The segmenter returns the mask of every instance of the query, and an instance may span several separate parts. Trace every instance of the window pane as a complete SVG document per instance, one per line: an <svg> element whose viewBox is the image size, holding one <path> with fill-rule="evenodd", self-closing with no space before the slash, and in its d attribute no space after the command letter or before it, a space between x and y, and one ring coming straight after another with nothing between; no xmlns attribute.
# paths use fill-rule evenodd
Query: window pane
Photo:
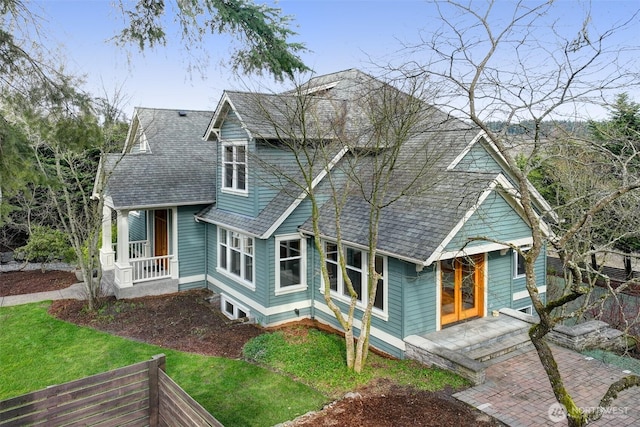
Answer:
<svg viewBox="0 0 640 427"><path fill-rule="evenodd" d="M220 249L220 267L226 270L228 270L227 257L227 250L225 246L221 244Z"/></svg>
<svg viewBox="0 0 640 427"><path fill-rule="evenodd" d="M291 240L287 241L280 241L280 259L293 258L300 257L300 240Z"/></svg>
<svg viewBox="0 0 640 427"><path fill-rule="evenodd" d="M327 260L337 261L338 257L337 249L337 245L330 243L326 243L325 249L326 255Z"/></svg>
<svg viewBox="0 0 640 427"><path fill-rule="evenodd" d="M358 296L358 301L362 301L362 276L361 272L351 269L347 269L347 273L350 279L351 279L352 285L354 289ZM345 283L343 292L345 296L350 296L347 285Z"/></svg>
<svg viewBox="0 0 640 427"><path fill-rule="evenodd" d="M224 161L227 162L233 162L233 146L225 146L224 149Z"/></svg>
<svg viewBox="0 0 640 427"><path fill-rule="evenodd" d="M232 232L231 235L231 247L235 249L240 249L241 247L241 243L240 236L238 233Z"/></svg>
<svg viewBox="0 0 640 427"><path fill-rule="evenodd" d="M238 276L241 276L241 257L240 252L239 252L235 250L230 250L231 256L231 261L230 272Z"/></svg>
<svg viewBox="0 0 640 427"><path fill-rule="evenodd" d="M245 274L244 276L245 280L252 282L253 281L252 274L252 261L253 261L252 257L245 255Z"/></svg>
<svg viewBox="0 0 640 427"><path fill-rule="evenodd" d="M381 256L376 256L375 263L375 269L377 273L381 275L382 279L383 278L385 277L384 266L384 258Z"/></svg>
<svg viewBox="0 0 640 427"><path fill-rule="evenodd" d="M517 263L517 274L518 276L525 275L525 261L523 257L518 253L516 253Z"/></svg>
<svg viewBox="0 0 640 427"><path fill-rule="evenodd" d="M330 262L326 262L329 277L330 285L330 289L334 291L337 291L337 287L338 269L337 265Z"/></svg>
<svg viewBox="0 0 640 427"><path fill-rule="evenodd" d="M300 276L300 260L286 260L280 262L280 286L283 287L298 285L301 283Z"/></svg>
<svg viewBox="0 0 640 427"><path fill-rule="evenodd" d="M252 255L253 253L253 238L245 236L244 241L244 248L243 252L244 252L247 254Z"/></svg>
<svg viewBox="0 0 640 427"><path fill-rule="evenodd" d="M225 165L224 172L224 187L231 188L233 187L233 169L231 165Z"/></svg>
<svg viewBox="0 0 640 427"><path fill-rule="evenodd" d="M360 269L362 266L362 252L358 250L354 249L347 248L346 253L347 265Z"/></svg>
<svg viewBox="0 0 640 427"><path fill-rule="evenodd" d="M239 319L246 318L247 316L247 315L243 310L239 309L238 308L238 313L237 318Z"/></svg>
<svg viewBox="0 0 640 427"><path fill-rule="evenodd" d="M226 303L225 301L225 311L229 314L233 315L234 308L233 304L227 301Z"/></svg>
<svg viewBox="0 0 640 427"><path fill-rule="evenodd" d="M227 231L224 229L220 228L220 243L226 243L227 241Z"/></svg>
<svg viewBox="0 0 640 427"><path fill-rule="evenodd" d="M375 307L381 310L384 310L384 281L382 280L378 280L375 299L374 302L374 307Z"/></svg>
<svg viewBox="0 0 640 427"><path fill-rule="evenodd" d="M245 166L243 165L237 165L237 189L242 189L243 191L246 187L246 173Z"/></svg>
<svg viewBox="0 0 640 427"><path fill-rule="evenodd" d="M384 280L385 276L384 265L384 258L381 256L376 256L375 261L375 268L377 273L381 275L381 277L378 281L376 290L376 294L374 302L374 307L384 311Z"/></svg>
<svg viewBox="0 0 640 427"><path fill-rule="evenodd" d="M236 146L236 162L239 163L246 163L246 150L244 146Z"/></svg>

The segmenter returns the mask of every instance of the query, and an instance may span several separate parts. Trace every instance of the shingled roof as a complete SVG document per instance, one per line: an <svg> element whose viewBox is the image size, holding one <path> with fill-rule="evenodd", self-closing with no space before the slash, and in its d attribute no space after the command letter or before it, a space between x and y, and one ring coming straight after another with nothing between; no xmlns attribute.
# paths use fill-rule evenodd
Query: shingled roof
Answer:
<svg viewBox="0 0 640 427"><path fill-rule="evenodd" d="M216 189L216 150L214 144L203 140L203 133L213 114L211 111L176 110L145 108L136 108L126 149L131 151L141 134L145 134L149 149L144 152L130 152L126 155L112 154L103 159L103 165L108 177L105 193L109 204L115 209L139 209L168 206L206 204L215 202Z"/></svg>

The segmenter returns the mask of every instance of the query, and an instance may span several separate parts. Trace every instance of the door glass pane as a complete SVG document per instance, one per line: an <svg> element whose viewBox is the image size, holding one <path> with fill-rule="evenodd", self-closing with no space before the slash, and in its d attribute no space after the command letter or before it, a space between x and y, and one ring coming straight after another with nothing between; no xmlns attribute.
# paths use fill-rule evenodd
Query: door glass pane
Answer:
<svg viewBox="0 0 640 427"><path fill-rule="evenodd" d="M452 259L441 261L441 315L453 314L455 310L455 273L454 260Z"/></svg>
<svg viewBox="0 0 640 427"><path fill-rule="evenodd" d="M461 297L462 306L462 310L466 310L475 308L476 302L476 296L475 294L476 290L475 281L476 283L475 271L476 271L473 259L467 258L461 258L462 270Z"/></svg>

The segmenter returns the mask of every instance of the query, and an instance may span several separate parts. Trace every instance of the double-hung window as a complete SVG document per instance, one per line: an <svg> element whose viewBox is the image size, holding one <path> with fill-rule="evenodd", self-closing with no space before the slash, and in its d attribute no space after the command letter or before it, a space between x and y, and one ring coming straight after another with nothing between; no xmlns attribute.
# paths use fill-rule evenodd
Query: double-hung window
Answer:
<svg viewBox="0 0 640 427"><path fill-rule="evenodd" d="M237 232L219 228L218 239L219 244L218 253L219 268L223 271L253 286L254 246L254 239L250 237Z"/></svg>
<svg viewBox="0 0 640 427"><path fill-rule="evenodd" d="M276 237L276 283L275 294L281 294L306 289L306 268L305 241L297 235L286 235Z"/></svg>
<svg viewBox="0 0 640 427"><path fill-rule="evenodd" d="M350 280L354 291L356 292L359 305L366 306L368 294L367 290L368 268L368 253L355 248L345 247L344 249L346 273ZM338 247L335 243L325 242L326 266L329 274L330 288L333 294L339 299L349 299L351 295L347 284L344 279L339 263ZM382 256L377 255L375 261L375 269L379 276L376 290L376 294L373 306L375 311L386 313L387 288L386 277L386 258Z"/></svg>
<svg viewBox="0 0 640 427"><path fill-rule="evenodd" d="M243 141L241 142L224 142L222 145L222 164L223 168L222 177L222 189L226 190L245 193L247 190L247 143Z"/></svg>

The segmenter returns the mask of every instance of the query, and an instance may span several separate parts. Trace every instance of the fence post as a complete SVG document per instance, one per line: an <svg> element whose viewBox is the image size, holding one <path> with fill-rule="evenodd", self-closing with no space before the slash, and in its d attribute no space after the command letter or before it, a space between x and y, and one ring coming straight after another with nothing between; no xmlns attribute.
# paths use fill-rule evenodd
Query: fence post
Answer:
<svg viewBox="0 0 640 427"><path fill-rule="evenodd" d="M158 370L160 369L164 371L165 367L165 354L160 354L158 355L154 355L148 363L149 369L149 426L154 427L158 426L159 422L159 377Z"/></svg>

